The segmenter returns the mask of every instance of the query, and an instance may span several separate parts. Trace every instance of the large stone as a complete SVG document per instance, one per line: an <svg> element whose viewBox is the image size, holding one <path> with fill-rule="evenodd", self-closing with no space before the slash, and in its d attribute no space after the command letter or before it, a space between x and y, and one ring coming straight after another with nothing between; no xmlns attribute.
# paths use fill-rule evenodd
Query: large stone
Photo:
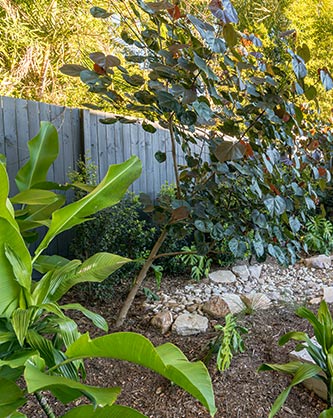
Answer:
<svg viewBox="0 0 333 418"><path fill-rule="evenodd" d="M176 333L183 336L193 335L206 332L208 327L208 322L209 324L208 318L195 313L191 313L187 314L182 314L178 316L173 324L172 329Z"/></svg>
<svg viewBox="0 0 333 418"><path fill-rule="evenodd" d="M262 265L256 264L257 265L249 266L249 268L250 276L255 279L258 280L259 280L261 275L262 269Z"/></svg>
<svg viewBox="0 0 333 418"><path fill-rule="evenodd" d="M216 319L220 318L224 318L230 311L228 304L219 296L214 296L208 301L204 304L202 308L203 312Z"/></svg>
<svg viewBox="0 0 333 418"><path fill-rule="evenodd" d="M246 310L246 306L245 305L238 294L229 294L225 294L223 295L223 299L227 304L231 313L234 314L236 314Z"/></svg>
<svg viewBox="0 0 333 418"><path fill-rule="evenodd" d="M232 267L232 272L237 276L243 281L245 281L250 277L250 273L248 267L245 265L238 265Z"/></svg>
<svg viewBox="0 0 333 418"><path fill-rule="evenodd" d="M222 284L232 283L236 281L236 277L234 273L232 271L228 270L219 270L209 273L209 279L215 283Z"/></svg>
<svg viewBox="0 0 333 418"><path fill-rule="evenodd" d="M304 264L308 267L310 268L323 269L329 268L331 265L331 258L328 256L322 254L322 255L315 256L305 259L304 260Z"/></svg>
<svg viewBox="0 0 333 418"><path fill-rule="evenodd" d="M324 290L324 294L323 299L328 303L333 303L333 287L324 287L323 292Z"/></svg>
<svg viewBox="0 0 333 418"><path fill-rule="evenodd" d="M161 330L162 334L164 334L169 331L173 322L173 317L171 312L169 311L162 311L157 314L152 318L151 323L152 325Z"/></svg>
<svg viewBox="0 0 333 418"><path fill-rule="evenodd" d="M325 400L327 399L327 389L325 384L322 380L314 378L310 378L304 381L303 380L303 385L312 392L316 394L321 398ZM306 349L299 351L292 351L289 355L291 361L299 361L311 364L315 364L314 360L310 356L306 350ZM314 336L311 340L315 345L319 345Z"/></svg>

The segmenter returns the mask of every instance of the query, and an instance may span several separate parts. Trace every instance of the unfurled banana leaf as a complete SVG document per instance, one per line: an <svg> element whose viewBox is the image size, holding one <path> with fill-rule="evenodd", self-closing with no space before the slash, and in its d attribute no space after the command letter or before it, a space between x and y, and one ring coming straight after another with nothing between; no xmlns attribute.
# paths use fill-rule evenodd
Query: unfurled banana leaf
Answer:
<svg viewBox="0 0 333 418"><path fill-rule="evenodd" d="M112 405L116 400L121 391L119 387L109 388L102 388L90 386L61 376L55 376L46 374L39 369L41 361L41 359L38 360L39 364L39 368L35 363L36 358L33 358L26 363L24 375L27 385L28 392L31 393L37 392L41 390L49 390L53 393L65 404L74 400L81 396L85 396L90 399L95 407L100 406Z"/></svg>
<svg viewBox="0 0 333 418"><path fill-rule="evenodd" d="M69 260L64 257L56 255L49 256L45 255L46 256L39 256L37 260L35 261L34 265L34 269L43 274L48 272L49 271L54 270L58 267L64 266L70 262L70 260Z"/></svg>
<svg viewBox="0 0 333 418"><path fill-rule="evenodd" d="M129 361L146 367L156 372L169 379L192 395L197 399L208 409L213 417L216 411L213 391L210 377L206 368L202 362L189 362L185 356L177 347L172 344L168 343L155 348L149 340L141 335L128 332L121 332L104 336L91 340L88 334L83 335L67 349L66 356L70 359L96 357L103 357L119 359Z"/></svg>
<svg viewBox="0 0 333 418"><path fill-rule="evenodd" d="M123 257L108 253L97 253L82 263L80 260L73 260L62 266L48 273L43 277L35 288L32 297L36 304L49 301L58 301L70 288L79 283L86 282L100 282L107 278L112 273L131 260ZM41 300L41 294L45 298Z"/></svg>
<svg viewBox="0 0 333 418"><path fill-rule="evenodd" d="M68 304L60 306L62 308L60 309L69 310L75 310L79 311L89 319L92 321L95 326L107 332L108 330L108 325L104 318L100 315L91 311L80 304L78 303L71 303L73 304Z"/></svg>
<svg viewBox="0 0 333 418"><path fill-rule="evenodd" d="M95 408L91 405L83 405L78 407L71 410L60 418L80 418L84 417L103 418L145 418L146 416L135 410L131 408L124 406L118 405L106 406L102 408Z"/></svg>
<svg viewBox="0 0 333 418"><path fill-rule="evenodd" d="M137 157L133 156L124 163L110 166L106 175L99 185L90 193L81 199L55 211L52 216L50 227L46 235L36 250L35 254L37 258L41 253L49 244L55 236L87 220L93 214L107 207L114 205L119 202L133 181L137 179L141 173L141 162Z"/></svg>
<svg viewBox="0 0 333 418"><path fill-rule="evenodd" d="M41 122L40 130L36 137L30 140L28 143L30 158L26 164L18 171L15 181L20 192L30 189L33 186L38 183L45 182L47 179L47 174L50 167L57 157L59 151L57 130L50 122Z"/></svg>
<svg viewBox="0 0 333 418"><path fill-rule="evenodd" d="M29 189L19 193L10 199L11 203L13 204L36 205L49 205L55 203L58 199L58 195L52 191L44 190L33 189Z"/></svg>

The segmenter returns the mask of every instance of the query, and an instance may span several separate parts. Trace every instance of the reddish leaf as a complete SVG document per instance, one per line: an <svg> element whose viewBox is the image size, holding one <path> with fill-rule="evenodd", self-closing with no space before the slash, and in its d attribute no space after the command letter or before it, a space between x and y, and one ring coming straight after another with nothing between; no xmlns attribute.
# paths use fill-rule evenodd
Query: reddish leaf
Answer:
<svg viewBox="0 0 333 418"><path fill-rule="evenodd" d="M169 14L172 18L174 20L179 20L177 19L181 18L181 14L180 9L178 5L174 5L172 8L168 9L167 10Z"/></svg>
<svg viewBox="0 0 333 418"><path fill-rule="evenodd" d="M245 148L244 156L245 155L247 157L252 157L254 156L254 152L250 144L242 140L240 142Z"/></svg>
<svg viewBox="0 0 333 418"><path fill-rule="evenodd" d="M318 167L318 170L319 174L321 177L326 176L326 169L323 167Z"/></svg>
<svg viewBox="0 0 333 418"><path fill-rule="evenodd" d="M189 214L189 210L186 206L182 206L177 208L172 212L172 220L174 221L178 221L187 218Z"/></svg>
<svg viewBox="0 0 333 418"><path fill-rule="evenodd" d="M318 148L319 144L319 141L318 140L314 140L308 145L308 149L311 151L312 151Z"/></svg>
<svg viewBox="0 0 333 418"><path fill-rule="evenodd" d="M290 119L290 115L286 112L285 112L282 118L282 119L284 122L288 122Z"/></svg>
<svg viewBox="0 0 333 418"><path fill-rule="evenodd" d="M224 141L218 145L217 146L214 152L215 155L217 159L221 162L236 160L240 159L245 155L246 147L241 142L231 141Z"/></svg>
<svg viewBox="0 0 333 418"><path fill-rule="evenodd" d="M94 70L97 74L101 75L105 75L106 73L106 71L102 67L95 63L93 67Z"/></svg>
<svg viewBox="0 0 333 418"><path fill-rule="evenodd" d="M271 183L269 185L271 191L277 195L280 195L280 191L278 190L276 186Z"/></svg>

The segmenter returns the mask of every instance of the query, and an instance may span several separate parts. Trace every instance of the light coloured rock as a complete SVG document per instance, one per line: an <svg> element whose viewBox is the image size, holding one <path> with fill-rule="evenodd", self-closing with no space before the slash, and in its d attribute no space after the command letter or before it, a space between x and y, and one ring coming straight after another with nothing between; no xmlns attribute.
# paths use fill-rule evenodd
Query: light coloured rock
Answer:
<svg viewBox="0 0 333 418"><path fill-rule="evenodd" d="M208 318L195 313L191 313L187 314L186 313L178 316L172 326L172 330L178 334L184 336L193 335L206 332L208 327L208 322L209 324Z"/></svg>
<svg viewBox="0 0 333 418"><path fill-rule="evenodd" d="M158 313L152 318L151 323L152 325L161 330L162 334L164 334L169 331L173 322L173 316L171 312L169 311L163 311Z"/></svg>
<svg viewBox="0 0 333 418"><path fill-rule="evenodd" d="M261 275L262 269L262 265L256 264L257 265L249 266L248 268L250 275L253 279L259 280Z"/></svg>
<svg viewBox="0 0 333 418"><path fill-rule="evenodd" d="M232 267L232 272L237 276L244 281L245 281L250 277L250 273L248 267L245 265L239 265Z"/></svg>
<svg viewBox="0 0 333 418"><path fill-rule="evenodd" d="M321 398L325 400L327 399L327 389L325 384L321 379L311 378L304 381L303 384L307 389L316 394ZM305 349L298 352L293 350L289 355L290 361L299 361L311 364L315 364L313 360ZM311 340L314 344L318 346L317 340L313 337Z"/></svg>
<svg viewBox="0 0 333 418"><path fill-rule="evenodd" d="M224 294L222 298L227 304L231 313L236 314L245 310L246 308L239 295L235 294Z"/></svg>
<svg viewBox="0 0 333 418"><path fill-rule="evenodd" d="M209 273L209 279L215 283L221 284L220 283L224 284L229 283L233 283L236 281L236 277L234 273L232 271L228 270L219 270Z"/></svg>
<svg viewBox="0 0 333 418"><path fill-rule="evenodd" d="M313 298L308 302L313 305L318 304L320 304L321 300L322 302L322 297L315 297L317 298Z"/></svg>
<svg viewBox="0 0 333 418"><path fill-rule="evenodd" d="M323 299L328 303L333 303L333 287L324 287L323 291L324 293Z"/></svg>
<svg viewBox="0 0 333 418"><path fill-rule="evenodd" d="M201 305L196 303L192 304L186 306L186 310L190 313L192 313L196 311Z"/></svg>
<svg viewBox="0 0 333 418"><path fill-rule="evenodd" d="M321 269L326 269L330 267L331 265L331 258L328 256L322 254L317 256L316 256L305 259L304 258L304 263L308 268Z"/></svg>
<svg viewBox="0 0 333 418"><path fill-rule="evenodd" d="M216 319L223 318L229 313L230 313L230 310L228 305L222 298L218 296L214 296L208 301L204 304L202 308L203 312Z"/></svg>

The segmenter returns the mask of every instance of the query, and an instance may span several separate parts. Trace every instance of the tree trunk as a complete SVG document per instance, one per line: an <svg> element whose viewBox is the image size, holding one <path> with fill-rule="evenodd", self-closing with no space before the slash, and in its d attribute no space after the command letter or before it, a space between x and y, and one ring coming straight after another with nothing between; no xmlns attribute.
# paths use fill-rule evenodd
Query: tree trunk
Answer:
<svg viewBox="0 0 333 418"><path fill-rule="evenodd" d="M121 309L117 320L115 326L120 328L123 324L131 307L136 295L142 284L150 268L154 261L157 254L167 235L167 231L168 230L164 229L155 244L141 270L137 276L135 282L126 299Z"/></svg>

